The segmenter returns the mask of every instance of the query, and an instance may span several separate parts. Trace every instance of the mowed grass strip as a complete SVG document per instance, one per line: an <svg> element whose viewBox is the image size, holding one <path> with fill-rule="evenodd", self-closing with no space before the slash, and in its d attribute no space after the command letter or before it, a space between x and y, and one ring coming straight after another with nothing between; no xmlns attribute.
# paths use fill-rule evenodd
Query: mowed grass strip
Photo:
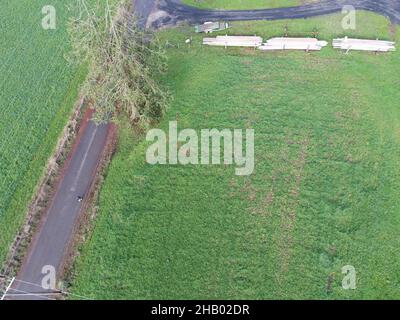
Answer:
<svg viewBox="0 0 400 320"><path fill-rule="evenodd" d="M160 127L167 130L169 121L177 120L180 128L255 129L255 148L256 166L254 174L248 177L235 177L234 166L153 166L146 164L145 155L148 144L137 138L122 121L118 152L111 165L100 196L99 211L94 231L77 262L72 292L85 296L108 299L336 299L400 298L400 208L398 204L400 164L400 94L396 87L400 68L400 54L353 53L346 55L329 47L320 53L288 52L264 53L249 49L229 49L201 47L201 37L195 36L192 46L183 47L182 43L191 35L192 28L163 31L161 36L173 43L181 43L180 49L169 49L170 66L165 81L175 95L170 109ZM308 35L318 27L320 39L329 40L344 33L340 26L341 15L334 15L315 19L235 24L230 32L256 33L267 37L282 35L285 26L295 35ZM357 36L398 40L397 31L385 18L369 13L359 12L357 25L358 29L349 33ZM342 290L342 266L353 265L357 272L357 290Z"/></svg>
<svg viewBox="0 0 400 320"><path fill-rule="evenodd" d="M183 3L193 6L205 9L221 9L242 10L253 9L274 8L294 6L299 5L306 2L311 2L313 1L287 0L183 0Z"/></svg>

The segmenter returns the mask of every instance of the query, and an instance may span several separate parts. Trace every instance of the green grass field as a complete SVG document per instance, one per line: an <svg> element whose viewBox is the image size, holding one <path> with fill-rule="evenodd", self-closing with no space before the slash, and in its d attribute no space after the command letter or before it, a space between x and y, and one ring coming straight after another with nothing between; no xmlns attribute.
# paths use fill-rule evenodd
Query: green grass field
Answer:
<svg viewBox="0 0 400 320"><path fill-rule="evenodd" d="M161 128L167 129L169 120L178 120L180 129L227 128L254 128L256 133L255 149L256 159L255 173L248 177L235 177L233 166L152 166L145 163L146 143L137 138L122 121L119 150L112 163L101 193L99 214L93 234L84 247L78 260L72 289L74 293L90 297L109 299L289 299L310 298L315 299L400 298L400 208L398 204L400 189L400 93L398 89L400 69L400 53L383 54L359 53L344 54L329 47L319 53L261 53L253 50L239 49L205 48L200 45L201 37L195 36L191 48L181 48L193 29L184 27L176 30L164 31L160 36L174 43L181 43L180 49L169 49L170 67L164 81L174 94L174 99ZM265 37L282 35L285 24L292 35L309 35L316 27L320 32L320 38L328 40L343 34L339 15L307 20L235 23L230 33L260 34ZM369 13L358 13L358 30L349 33L357 36L398 40L397 32L385 18ZM357 290L345 291L341 286L342 278L341 267L352 264L357 270Z"/></svg>
<svg viewBox="0 0 400 320"><path fill-rule="evenodd" d="M42 0L29 1L25 0L5 0L0 3L0 19L2 38L0 46L0 103L1 107L0 112L0 266L3 261L12 241L25 218L28 203L38 182L47 161L53 151L59 136L66 123L78 96L78 88L85 76L85 68L77 68L69 65L63 57L68 50L68 38L66 30L66 24L69 12L65 6L73 1L54 0L50 3L56 8L56 30L44 30L41 24L43 16L42 8L50 2Z"/></svg>
<svg viewBox="0 0 400 320"><path fill-rule="evenodd" d="M222 9L240 10L247 9L251 9L274 8L282 7L295 6L300 4L303 2L300 0L183 0L184 3L197 7L205 9L207 8ZM306 0L302 3L307 2Z"/></svg>

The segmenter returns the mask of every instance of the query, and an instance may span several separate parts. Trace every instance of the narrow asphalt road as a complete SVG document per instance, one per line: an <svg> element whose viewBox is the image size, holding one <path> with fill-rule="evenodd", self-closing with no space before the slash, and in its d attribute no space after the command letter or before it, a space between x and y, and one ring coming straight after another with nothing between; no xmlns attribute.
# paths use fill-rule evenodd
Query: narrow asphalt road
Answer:
<svg viewBox="0 0 400 320"><path fill-rule="evenodd" d="M98 126L87 118L86 123L82 124L83 131L77 143L72 150L72 157L68 162L65 172L46 216L31 244L26 258L14 284L9 291L11 299L48 299L41 295L52 292L42 288L42 281L49 270L46 266L54 267L55 271L59 272L67 252L83 203L78 201L78 197L87 194L93 179L100 158L106 142L109 127L105 125Z"/></svg>
<svg viewBox="0 0 400 320"><path fill-rule="evenodd" d="M289 19L306 18L328 14L339 12L342 10L344 5L352 5L357 9L361 9L375 12L383 15L389 18L395 23L400 23L400 0L322 0L317 2L294 7L253 10L205 10L192 7L182 4L182 0L157 0L157 8L159 12L159 17L152 22L153 28L159 28L165 26L171 26L184 21L191 23L199 23L207 21L225 20L226 21L251 20L268 20Z"/></svg>
<svg viewBox="0 0 400 320"><path fill-rule="evenodd" d="M146 27L147 22L148 18L152 11L155 7L157 3L157 0L133 0L134 12L135 17L136 15L137 22L137 26L142 29L145 29Z"/></svg>

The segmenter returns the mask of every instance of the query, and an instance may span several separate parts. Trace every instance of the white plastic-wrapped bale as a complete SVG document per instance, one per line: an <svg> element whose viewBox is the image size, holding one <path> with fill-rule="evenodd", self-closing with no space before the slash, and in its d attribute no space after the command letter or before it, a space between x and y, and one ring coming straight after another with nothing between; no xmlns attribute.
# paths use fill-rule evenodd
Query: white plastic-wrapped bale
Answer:
<svg viewBox="0 0 400 320"><path fill-rule="evenodd" d="M382 52L396 51L395 42L378 40L353 39L346 37L345 38L335 39L333 41L333 47L339 49L348 51L353 50L365 51Z"/></svg>
<svg viewBox="0 0 400 320"><path fill-rule="evenodd" d="M235 47L259 47L262 43L263 39L261 37L255 36L218 36L214 38L204 38L203 40L203 44L206 45L212 46Z"/></svg>
<svg viewBox="0 0 400 320"><path fill-rule="evenodd" d="M328 44L326 41L321 41L315 38L274 38L267 40L268 41L258 48L263 51L286 50L294 50L315 51L319 51Z"/></svg>

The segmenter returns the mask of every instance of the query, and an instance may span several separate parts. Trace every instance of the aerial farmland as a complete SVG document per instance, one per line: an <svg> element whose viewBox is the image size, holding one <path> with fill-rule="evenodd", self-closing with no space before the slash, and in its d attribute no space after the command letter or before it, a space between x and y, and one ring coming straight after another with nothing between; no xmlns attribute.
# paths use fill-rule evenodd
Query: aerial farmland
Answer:
<svg viewBox="0 0 400 320"><path fill-rule="evenodd" d="M53 0L52 4L39 0L7 0L0 4L1 41L0 52L0 300L150 300L146 315L188 315L189 311L161 303L153 307L151 300L243 301L266 300L400 300L400 107L400 58L399 43L400 4L387 0L387 12L366 2L353 10L337 1L235 1L149 0L121 1ZM49 5L56 10L56 28L42 26ZM74 122L74 133L64 138ZM69 143L57 150L64 139ZM245 315L245 304L238 305Z"/></svg>

